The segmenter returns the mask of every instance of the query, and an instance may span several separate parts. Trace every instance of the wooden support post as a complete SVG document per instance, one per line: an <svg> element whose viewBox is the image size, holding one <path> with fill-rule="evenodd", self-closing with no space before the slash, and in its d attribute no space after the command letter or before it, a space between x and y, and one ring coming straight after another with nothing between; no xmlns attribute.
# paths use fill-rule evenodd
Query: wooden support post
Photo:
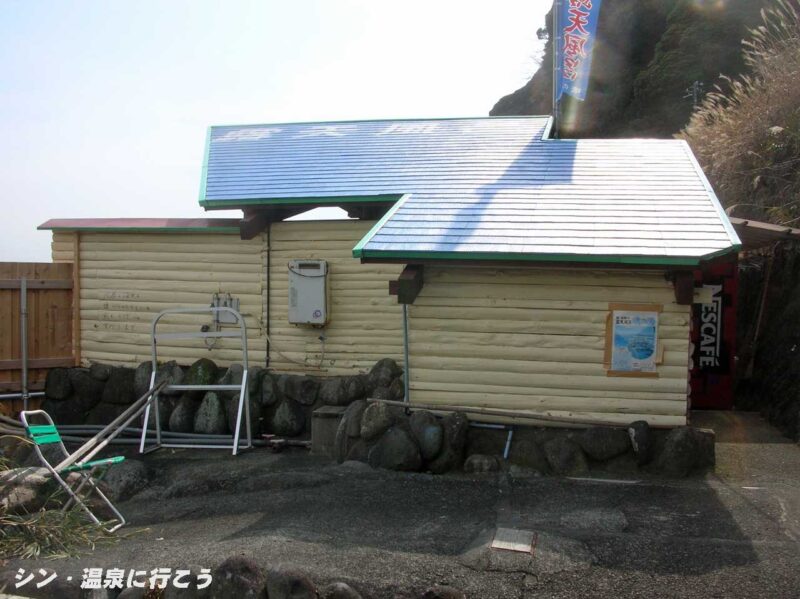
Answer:
<svg viewBox="0 0 800 599"><path fill-rule="evenodd" d="M74 232L73 251L73 283L72 287L73 291L72 299L73 313L72 331L73 351L73 357L75 366L81 366L81 326L80 303L80 294L81 290L80 277L81 272L80 263L80 232Z"/></svg>
<svg viewBox="0 0 800 599"><path fill-rule="evenodd" d="M390 295L397 295L399 304L413 304L413 303L423 287L423 266L415 264L406 266L396 281L389 281L389 291Z"/></svg>
<svg viewBox="0 0 800 599"><path fill-rule="evenodd" d="M694 274L690 271L678 271L674 273L673 281L676 303L680 305L692 305L694 296Z"/></svg>
<svg viewBox="0 0 800 599"><path fill-rule="evenodd" d="M299 205L277 208L271 208L255 210L245 210L244 217L240 222L240 238L243 240L250 240L265 231L269 223L278 222L293 216L309 210L308 206Z"/></svg>
<svg viewBox="0 0 800 599"><path fill-rule="evenodd" d="M264 231L269 221L268 216L266 211L256 211L258 212L245 213L244 217L240 222L240 239L245 240L253 239L263 231Z"/></svg>

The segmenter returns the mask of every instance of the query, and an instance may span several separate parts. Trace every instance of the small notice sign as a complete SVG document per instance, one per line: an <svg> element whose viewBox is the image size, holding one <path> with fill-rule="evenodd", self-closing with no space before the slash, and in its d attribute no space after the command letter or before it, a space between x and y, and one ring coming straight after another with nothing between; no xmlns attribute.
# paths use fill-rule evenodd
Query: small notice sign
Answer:
<svg viewBox="0 0 800 599"><path fill-rule="evenodd" d="M656 373L659 311L613 310L611 315L610 356L609 373Z"/></svg>
<svg viewBox="0 0 800 599"><path fill-rule="evenodd" d="M535 536L533 531L504 528L498 528L495 533L491 546L492 549L497 549L527 553L532 553L534 540Z"/></svg>

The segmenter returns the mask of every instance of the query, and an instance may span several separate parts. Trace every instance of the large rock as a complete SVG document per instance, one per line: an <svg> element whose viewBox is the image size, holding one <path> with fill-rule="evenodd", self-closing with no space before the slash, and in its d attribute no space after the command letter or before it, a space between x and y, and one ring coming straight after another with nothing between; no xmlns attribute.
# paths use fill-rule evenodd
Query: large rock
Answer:
<svg viewBox="0 0 800 599"><path fill-rule="evenodd" d="M103 382L107 381L111 374L114 368L113 366L96 362L91 362L89 369L89 373L95 380Z"/></svg>
<svg viewBox="0 0 800 599"><path fill-rule="evenodd" d="M624 453L631 449L630 439L627 430L618 428L596 426L589 428L581 432L577 437L577 441L585 453L592 459L598 461L605 461Z"/></svg>
<svg viewBox="0 0 800 599"><path fill-rule="evenodd" d="M280 404L272 417L271 423L271 427L274 433L281 436L293 437L299 435L304 432L306 419L304 411L300 405L292 399L286 398Z"/></svg>
<svg viewBox="0 0 800 599"><path fill-rule="evenodd" d="M682 426L671 430L667 435L660 453L656 461L656 466L659 471L669 476L676 477L685 477L694 470L713 466L714 458L714 446L713 435L709 435L687 426Z"/></svg>
<svg viewBox="0 0 800 599"><path fill-rule="evenodd" d="M327 405L338 406L343 406L348 405L354 401L363 397L366 393L364 377L360 376L350 376L348 377L338 377L330 378L322 382L319 391L319 400Z"/></svg>
<svg viewBox="0 0 800 599"><path fill-rule="evenodd" d="M410 428L419 447L422 458L426 461L433 459L441 451L443 440L443 432L442 427L435 415L429 411L419 410L413 412L409 419Z"/></svg>
<svg viewBox="0 0 800 599"><path fill-rule="evenodd" d="M382 387L377 387L371 390L368 394L368 399L385 400L392 400L392 393L390 387L384 386L380 386Z"/></svg>
<svg viewBox="0 0 800 599"><path fill-rule="evenodd" d="M318 398L326 405L339 406L347 404L347 398L345 386L345 377L332 377L322 382L319 389L319 394Z"/></svg>
<svg viewBox="0 0 800 599"><path fill-rule="evenodd" d="M366 384L366 377L359 375L346 377L345 385L347 402L348 404L354 401L365 397L367 393Z"/></svg>
<svg viewBox="0 0 800 599"><path fill-rule="evenodd" d="M102 397L102 402L108 404L129 405L142 395L136 393L134 386L136 372L134 369L121 367L113 369L104 387Z"/></svg>
<svg viewBox="0 0 800 599"><path fill-rule="evenodd" d="M513 435L508 457L509 463L532 471L541 474L545 474L550 472L550 466L546 457L541 447L537 441L538 436L535 431L528 429L516 429ZM507 438L507 431L502 431L503 448L500 452L504 451Z"/></svg>
<svg viewBox="0 0 800 599"><path fill-rule="evenodd" d="M64 368L53 368L48 371L45 382L45 395L48 399L57 400L63 400L69 397L73 391L70 379L70 369Z"/></svg>
<svg viewBox="0 0 800 599"><path fill-rule="evenodd" d="M653 459L655 451L655 438L647 422L643 420L632 422L628 427L627 431L636 461L638 465L645 465Z"/></svg>
<svg viewBox="0 0 800 599"><path fill-rule="evenodd" d="M275 405L281 398L277 383L276 378L267 372L262 372L261 387L261 403L265 408Z"/></svg>
<svg viewBox="0 0 800 599"><path fill-rule="evenodd" d="M465 473L480 474L499 471L501 468L500 460L495 456L478 454L471 455L465 460L463 468Z"/></svg>
<svg viewBox="0 0 800 599"><path fill-rule="evenodd" d="M334 444L334 456L337 462L341 463L348 459L348 456L352 448L360 438L361 422L367 403L365 400L356 400L346 408L339 423L336 434Z"/></svg>
<svg viewBox="0 0 800 599"><path fill-rule="evenodd" d="M309 406L314 404L317 399L320 385L318 380L308 376L302 375L282 375L278 380L279 389L284 397L291 399L303 405Z"/></svg>
<svg viewBox="0 0 800 599"><path fill-rule="evenodd" d="M195 415L194 424L194 432L198 433L223 435L228 433L227 419L224 402L216 392L210 391L205 394Z"/></svg>
<svg viewBox="0 0 800 599"><path fill-rule="evenodd" d="M212 582L208 594L212 599L247 598L254 598L265 599L266 576L261 567L252 559L244 556L233 556L221 563L212 573Z"/></svg>
<svg viewBox="0 0 800 599"><path fill-rule="evenodd" d="M70 379L74 392L71 401L78 403L82 411L87 412L101 401L104 393L105 383L96 379L90 375L89 369L78 368L70 369Z"/></svg>
<svg viewBox="0 0 800 599"><path fill-rule="evenodd" d="M368 459L369 451L372 445L373 444L367 444L364 440L360 438L353 439L351 444L348 449L345 459L345 461L354 461L367 463Z"/></svg>
<svg viewBox="0 0 800 599"><path fill-rule="evenodd" d="M403 372L394 360L390 358L385 358L378 361L371 369L367 376L367 381L366 385L368 392L380 387L390 387L394 379L400 376Z"/></svg>
<svg viewBox="0 0 800 599"><path fill-rule="evenodd" d="M442 419L443 437L442 449L436 457L428 463L428 469L432 472L437 474L461 468L464 458L468 427L468 418L462 413L450 413Z"/></svg>
<svg viewBox="0 0 800 599"><path fill-rule="evenodd" d="M553 472L560 475L571 476L579 475L587 473L589 469L586 458L580 446L572 440L565 437L556 437L543 444L542 448L549 465Z"/></svg>
<svg viewBox="0 0 800 599"><path fill-rule="evenodd" d="M43 402L41 408L49 414L55 423L62 425L74 425L83 424L86 422L87 410L83 409L83 404L73 397L63 400L54 400L47 397Z"/></svg>
<svg viewBox="0 0 800 599"><path fill-rule="evenodd" d="M129 406L114 403L99 402L93 409L89 411L84 420L86 424L93 425L102 425L109 424L124 412Z"/></svg>
<svg viewBox="0 0 800 599"><path fill-rule="evenodd" d="M404 400L405 396L405 388L404 383L402 377L397 377L399 378L394 379L389 387L389 399L393 401L400 401Z"/></svg>
<svg viewBox="0 0 800 599"><path fill-rule="evenodd" d="M137 398L142 396L150 387L152 368L152 362L148 360L139 364L135 370L134 379L134 393Z"/></svg>
<svg viewBox="0 0 800 599"><path fill-rule="evenodd" d="M256 436L261 429L264 415L262 405L259 396L254 396L248 393L249 399L251 430L252 436ZM239 396L238 394L229 400L226 400L226 409L228 425L228 429L231 434L235 434L236 421L238 413L239 403ZM242 408L241 433L243 437L246 431L245 426L245 406L243 403Z"/></svg>
<svg viewBox="0 0 800 599"><path fill-rule="evenodd" d="M393 407L381 402L369 403L364 412L361 421L361 428L360 433L362 438L368 442L379 437L402 417L402 411L398 408Z"/></svg>
<svg viewBox="0 0 800 599"><path fill-rule="evenodd" d="M128 459L119 464L111 466L102 480L108 488L108 494L113 501L126 501L142 490L148 485L150 478L149 472L144 463L138 460Z"/></svg>
<svg viewBox="0 0 800 599"><path fill-rule="evenodd" d="M266 587L268 599L317 599L318 595L316 587L310 579L303 573L293 569L285 568L277 568L269 570L267 574Z"/></svg>
<svg viewBox="0 0 800 599"><path fill-rule="evenodd" d="M190 385L211 385L216 383L219 375L217 365L211 359L205 358L201 358L192 363L185 375L183 380L183 384ZM190 394L193 399L201 399L205 392L203 391L190 391L183 394Z"/></svg>
<svg viewBox="0 0 800 599"><path fill-rule="evenodd" d="M37 511L46 505L48 498L59 488L47 468L41 467L23 467L0 472L0 512L7 512L13 514L22 514Z"/></svg>
<svg viewBox="0 0 800 599"><path fill-rule="evenodd" d="M171 396L162 396L160 395L158 399L158 413L160 426L162 430L170 430L169 427L171 416L179 400L178 398ZM151 404L151 408L148 419L148 428L155 429L155 404Z"/></svg>
<svg viewBox="0 0 800 599"><path fill-rule="evenodd" d="M170 431L182 433L192 433L194 430L194 423L196 414L200 406L201 400L194 399L190 393L185 393L178 401L169 418L168 427Z"/></svg>
<svg viewBox="0 0 800 599"><path fill-rule="evenodd" d="M411 433L401 426L393 426L386 431L369 451L368 456L368 464L374 468L381 468L400 471L418 471L422 465L422 459L417 445Z"/></svg>
<svg viewBox="0 0 800 599"><path fill-rule="evenodd" d="M260 401L262 379L264 369L260 367L251 365L248 370L247 391L249 396L253 399ZM231 385L241 385L243 377L244 371L242 364L232 363L220 379L218 384ZM220 392L223 397L230 399L239 394L238 390Z"/></svg>
<svg viewBox="0 0 800 599"><path fill-rule="evenodd" d="M156 373L155 386L165 381L168 385L179 385L183 383L185 375L183 369L178 365L176 361L169 361L159 365ZM163 390L160 394L164 396L171 396L176 397L182 395L184 391L176 390Z"/></svg>

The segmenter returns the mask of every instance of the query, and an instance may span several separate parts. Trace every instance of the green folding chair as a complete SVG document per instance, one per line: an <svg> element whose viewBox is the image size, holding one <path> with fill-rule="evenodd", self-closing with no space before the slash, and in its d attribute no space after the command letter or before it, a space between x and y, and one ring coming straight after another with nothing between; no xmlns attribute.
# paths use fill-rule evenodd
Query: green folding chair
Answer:
<svg viewBox="0 0 800 599"><path fill-rule="evenodd" d="M51 417L43 410L22 411L20 418L40 460L70 497L61 510L66 511L76 505L81 507L93 522L102 527L109 533L114 532L126 523L125 519L101 490L98 485L107 472L109 467L124 461L124 456L119 456L88 461L84 463L77 462L62 468L56 469L47 458L41 448L51 446L59 448L65 459L70 457ZM93 492L108 506L116 517L116 521L104 522L99 519L86 504ZM73 487L63 478L73 472L79 473L79 482ZM38 421L40 416L46 423L33 425L30 421L32 415ZM80 492L87 486L89 491L81 499Z"/></svg>

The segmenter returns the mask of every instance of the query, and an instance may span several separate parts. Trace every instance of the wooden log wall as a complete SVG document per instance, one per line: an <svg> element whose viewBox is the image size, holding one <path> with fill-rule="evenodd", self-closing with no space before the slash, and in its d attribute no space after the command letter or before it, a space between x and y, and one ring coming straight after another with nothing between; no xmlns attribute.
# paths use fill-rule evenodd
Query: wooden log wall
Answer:
<svg viewBox="0 0 800 599"><path fill-rule="evenodd" d="M235 234L162 232L154 233L81 232L80 238L81 361L134 365L151 358L150 335L153 317L162 309L184 306L201 307L210 305L214 293L228 293L240 299L240 309L247 323L249 358L254 365L265 361L265 345L261 327L262 316L261 293L261 238L243 242ZM222 338L209 350L202 339L172 340L159 343L159 359L188 364L204 356L223 363L242 360L239 339ZM212 325L210 314L171 316L159 325L159 332L199 332L203 325Z"/></svg>
<svg viewBox="0 0 800 599"><path fill-rule="evenodd" d="M689 306L676 305L672 286L660 272L603 272L572 269L537 269L515 270L425 267L425 284L414 304L409 306L411 402L475 406L543 413L563 417L624 424L641 418L659 427L686 424L690 317ZM608 377L603 363L609 303L663 304L658 333L664 361L658 367L658 378ZM513 418L491 420L513 422Z"/></svg>
<svg viewBox="0 0 800 599"><path fill-rule="evenodd" d="M239 298L247 321L251 364L266 364L267 255L266 234L249 241L241 241L237 235L216 233L118 233L80 232L78 253L73 250L75 233L55 232L52 247L54 260L79 259L81 361L133 365L150 358L150 324L155 313L170 306L209 306L213 292L228 293ZM301 371L320 374L343 374L366 370L383 356L402 360L401 309L395 297L388 296L388 281L397 276L403 267L392 265L363 265L352 257L352 248L375 222L371 221L295 221L273 224L271 235L271 259L270 366L278 372ZM329 262L330 322L324 329L288 323L288 263L289 259L323 259ZM240 359L238 339L220 339L212 351L203 347L202 340L177 340L159 344L159 357L187 364L201 357L209 357L224 365ZM210 321L210 315L175 317L164 332L198 330ZM319 336L325 334L324 357Z"/></svg>
<svg viewBox="0 0 800 599"><path fill-rule="evenodd" d="M74 232L54 231L51 244L51 254L53 263L63 263L67 262L72 263L75 257L75 245L78 233Z"/></svg>
<svg viewBox="0 0 800 599"><path fill-rule="evenodd" d="M388 283L402 272L402 265L362 264L352 256L352 249L373 225L373 221L350 220L317 222L307 221L287 221L271 225L272 253L271 304L271 368L283 372L302 370L327 374L343 374L367 370L380 358L390 357L402 364L402 310L395 297L388 294ZM287 264L290 259L325 259L329 268L329 323L324 329L288 324L288 273ZM323 333L325 337L323 356L323 344L319 338Z"/></svg>

